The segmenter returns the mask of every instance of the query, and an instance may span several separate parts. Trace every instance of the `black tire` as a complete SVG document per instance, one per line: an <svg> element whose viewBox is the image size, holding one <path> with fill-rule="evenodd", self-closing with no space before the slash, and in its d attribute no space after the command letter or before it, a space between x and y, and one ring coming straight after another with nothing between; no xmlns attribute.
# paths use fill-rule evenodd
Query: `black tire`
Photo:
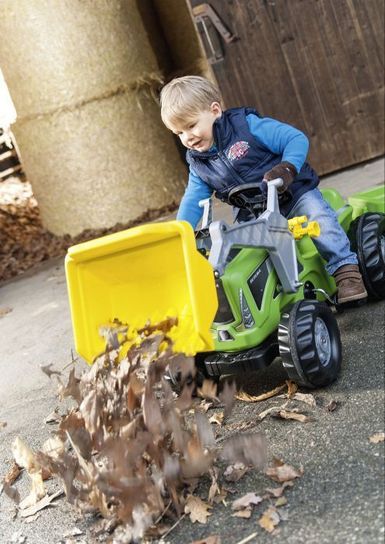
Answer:
<svg viewBox="0 0 385 544"><path fill-rule="evenodd" d="M289 378L299 384L308 388L314 388L328 385L336 379L340 371L342 356L342 349L339 328L335 317L327 305L316 300L301 300L293 305L290 309L282 314L278 332L279 351L285 368Z"/></svg>
<svg viewBox="0 0 385 544"><path fill-rule="evenodd" d="M373 300L381 300L385 298L385 214L381 213L368 212L362 215L353 221L351 225L348 233L351 243L351 248L357 255L360 269L369 298Z"/></svg>

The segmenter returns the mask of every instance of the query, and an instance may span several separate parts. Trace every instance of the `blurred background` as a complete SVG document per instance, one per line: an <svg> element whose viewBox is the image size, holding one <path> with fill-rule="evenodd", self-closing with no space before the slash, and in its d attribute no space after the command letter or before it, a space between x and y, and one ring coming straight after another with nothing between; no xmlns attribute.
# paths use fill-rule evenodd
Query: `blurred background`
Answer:
<svg viewBox="0 0 385 544"><path fill-rule="evenodd" d="M310 161L321 176L376 159L384 155L384 0L215 0L205 3L195 0L41 0L3 0L0 7L0 281L7 279L54 255L61 255L73 243L161 217L175 209L183 193L187 178L184 153L176 139L161 123L157 98L161 86L175 76L194 74L206 76L217 82L223 94L226 107L253 106L262 114L290 123L304 131L311 141Z"/></svg>

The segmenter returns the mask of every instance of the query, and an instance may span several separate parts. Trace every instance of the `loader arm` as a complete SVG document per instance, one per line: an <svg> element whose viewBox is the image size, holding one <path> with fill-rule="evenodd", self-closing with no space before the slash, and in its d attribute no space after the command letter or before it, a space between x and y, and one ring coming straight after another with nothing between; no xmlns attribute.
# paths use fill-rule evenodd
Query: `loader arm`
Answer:
<svg viewBox="0 0 385 544"><path fill-rule="evenodd" d="M263 248L267 250L273 263L282 286L285 292L296 292L298 288L298 268L296 254L295 239L289 230L287 218L280 214L277 193L277 188L281 183L281 179L268 183L267 209L255 220L229 227L224 221L216 221L210 225L210 233L212 244L209 261L219 276L223 274L231 247Z"/></svg>

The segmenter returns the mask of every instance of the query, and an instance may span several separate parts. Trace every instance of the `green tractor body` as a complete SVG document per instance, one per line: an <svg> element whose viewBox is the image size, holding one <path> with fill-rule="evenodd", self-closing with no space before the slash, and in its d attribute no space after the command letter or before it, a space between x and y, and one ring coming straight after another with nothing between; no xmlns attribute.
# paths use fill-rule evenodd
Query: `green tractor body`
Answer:
<svg viewBox="0 0 385 544"><path fill-rule="evenodd" d="M267 196L256 184L241 185L230 191L229 202L253 213L254 219L241 224L228 225L222 221L211 221L211 201L205 201L202 228L195 233L189 224L177 221L140 226L70 248L66 260L67 278L76 349L90 364L101 353L104 345L99 333L101 324L120 328L122 322L138 331L148 321L155 323L168 316L176 316L178 324L173 339L175 350L196 355L197 366L203 374L214 378L257 370L270 364L279 355L290 378L307 387L319 387L331 383L339 373L342 355L339 329L332 307L336 305L336 287L334 279L325 271L325 264L310 236L317 235L305 217L288 220L279 212L278 188L282 180L268 182ZM385 221L384 186L354 194L347 203L336 190L328 189L322 191L324 197L335 211L340 224L351 240L352 249L357 253L360 268L370 300L385 299Z"/></svg>

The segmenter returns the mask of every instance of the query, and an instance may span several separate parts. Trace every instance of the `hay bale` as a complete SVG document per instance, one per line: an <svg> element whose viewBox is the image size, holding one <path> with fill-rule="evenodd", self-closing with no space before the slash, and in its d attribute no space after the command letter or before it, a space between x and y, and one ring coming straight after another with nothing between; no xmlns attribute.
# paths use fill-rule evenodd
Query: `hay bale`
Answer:
<svg viewBox="0 0 385 544"><path fill-rule="evenodd" d="M158 106L150 95L159 84L160 75L135 0L65 0L53 3L49 0L42 0L38 3L27 0L4 0L2 4L0 62L18 114L14 132L19 146L24 168L39 203L44 226L56 234L76 234L87 228L99 228L134 219L150 208L159 207L179 199L182 193L186 171L171 135L161 123Z"/></svg>

